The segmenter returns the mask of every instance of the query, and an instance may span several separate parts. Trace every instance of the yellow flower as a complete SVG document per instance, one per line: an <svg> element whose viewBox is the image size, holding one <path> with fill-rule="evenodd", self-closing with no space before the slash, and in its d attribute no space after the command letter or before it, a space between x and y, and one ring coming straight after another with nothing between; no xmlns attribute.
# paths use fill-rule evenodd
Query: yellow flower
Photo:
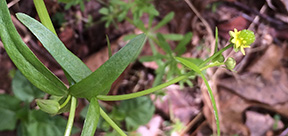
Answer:
<svg viewBox="0 0 288 136"><path fill-rule="evenodd" d="M238 31L235 27L234 29L234 33L233 31L229 31L229 33L231 37L230 42L234 44L233 47L234 47L234 51L237 52L240 50L241 51L244 56L245 54L245 50L243 49L248 48L250 48L250 44L252 44L255 40L255 36L253 32L249 30L243 29L245 30Z"/></svg>

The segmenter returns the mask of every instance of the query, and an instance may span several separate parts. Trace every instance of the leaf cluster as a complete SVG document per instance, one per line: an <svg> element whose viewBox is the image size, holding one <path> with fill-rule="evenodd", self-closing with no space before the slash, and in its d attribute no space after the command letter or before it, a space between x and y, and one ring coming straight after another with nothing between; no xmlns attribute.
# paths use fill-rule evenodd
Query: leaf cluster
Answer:
<svg viewBox="0 0 288 136"><path fill-rule="evenodd" d="M31 109L30 106L35 98L41 98L46 94L38 89L25 78L19 70L17 70L13 79L12 84L12 89L14 96L3 94L0 95L0 108L1 116L0 131L5 130L13 130L17 129L17 135L22 136L32 136L47 135L48 132L50 135L59 136L64 132L67 120L62 117L58 116L53 116L53 117L46 113L40 110ZM80 130L77 128L75 126L72 133L78 132Z"/></svg>

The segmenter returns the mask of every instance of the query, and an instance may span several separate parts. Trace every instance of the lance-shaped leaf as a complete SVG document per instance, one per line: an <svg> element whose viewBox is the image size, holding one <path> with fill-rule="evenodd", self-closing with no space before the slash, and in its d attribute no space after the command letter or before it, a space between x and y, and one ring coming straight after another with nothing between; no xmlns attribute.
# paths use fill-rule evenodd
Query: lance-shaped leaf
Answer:
<svg viewBox="0 0 288 136"><path fill-rule="evenodd" d="M62 67L72 78L74 80L77 82L81 81L83 79L92 73L90 69L76 56L70 51L69 51L57 36L52 32L44 26L41 23L25 14L21 13L17 13L16 15L19 20L35 35L47 50L55 59Z"/></svg>
<svg viewBox="0 0 288 136"><path fill-rule="evenodd" d="M67 93L67 89L63 83L41 63L41 62L33 53L22 40L16 29L13 24L8 10L6 1L5 0L1 0L0 3L0 36L5 48L6 52L17 67L28 80L37 87L43 91L50 94L60 96L64 95Z"/></svg>
<svg viewBox="0 0 288 136"><path fill-rule="evenodd" d="M112 84L120 75L131 62L136 59L136 58L139 54L143 46L146 39L146 36L142 34L134 38L125 46L114 55L94 72L86 78L77 83L69 88L68 92L76 97L88 98L95 97L106 89L110 87Z"/></svg>
<svg viewBox="0 0 288 136"><path fill-rule="evenodd" d="M96 130L100 115L100 109L98 101L95 97L93 98L91 98L91 99L88 110L84 124L83 129L81 135L82 136L94 136L94 134Z"/></svg>

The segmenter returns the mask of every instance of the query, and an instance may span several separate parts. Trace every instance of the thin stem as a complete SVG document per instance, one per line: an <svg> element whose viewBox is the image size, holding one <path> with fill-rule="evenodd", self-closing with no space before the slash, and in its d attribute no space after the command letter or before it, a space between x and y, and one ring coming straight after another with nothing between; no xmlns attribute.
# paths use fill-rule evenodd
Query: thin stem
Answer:
<svg viewBox="0 0 288 136"><path fill-rule="evenodd" d="M208 68L216 66L224 65L224 63L213 63L208 65L207 65L201 68L200 71L202 71Z"/></svg>
<svg viewBox="0 0 288 136"><path fill-rule="evenodd" d="M105 95L99 95L98 94L97 99L105 101L114 101L125 100L138 97L146 95L154 92L166 87L170 85L178 82L189 77L189 75L187 74L185 75L183 75L176 78L167 82L152 88L145 90L139 92L133 93L122 95L109 96Z"/></svg>
<svg viewBox="0 0 288 136"><path fill-rule="evenodd" d="M110 120L112 119L103 111L101 107L100 108L100 115L106 120L109 125L110 123L110 126L114 129L122 136L128 136L117 126L119 125L115 124L116 123L112 121L114 120Z"/></svg>
<svg viewBox="0 0 288 136"><path fill-rule="evenodd" d="M45 26L56 35L57 35L52 23L52 22L50 18L46 7L43 0L33 0L35 7L40 19L42 24Z"/></svg>
<svg viewBox="0 0 288 136"><path fill-rule="evenodd" d="M64 102L64 104L63 102L60 106L60 109L66 106L70 100L71 99L71 95L68 95L68 96Z"/></svg>
<svg viewBox="0 0 288 136"><path fill-rule="evenodd" d="M221 54L226 50L233 46L233 44L230 44L224 48L220 50L216 53L212 55L212 56L208 58L203 62L199 65L199 68L201 68L210 61L216 57Z"/></svg>
<svg viewBox="0 0 288 136"><path fill-rule="evenodd" d="M64 136L70 136L72 129L75 115L77 100L78 99L72 96L70 111L68 120Z"/></svg>
<svg viewBox="0 0 288 136"><path fill-rule="evenodd" d="M217 135L220 136L221 133L220 128L219 116L217 108L215 99L211 88L206 78L202 72L200 73L199 73L203 80L208 90L208 93L210 97L212 105L214 110L214 114L216 122L217 130Z"/></svg>

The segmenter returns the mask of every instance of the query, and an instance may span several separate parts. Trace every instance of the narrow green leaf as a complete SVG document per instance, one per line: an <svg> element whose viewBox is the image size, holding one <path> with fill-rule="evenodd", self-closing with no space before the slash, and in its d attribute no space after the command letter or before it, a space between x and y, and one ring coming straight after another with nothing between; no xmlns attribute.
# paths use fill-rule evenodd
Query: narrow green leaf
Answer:
<svg viewBox="0 0 288 136"><path fill-rule="evenodd" d="M1 0L0 3L0 36L5 48L6 52L17 67L29 81L41 90L49 94L61 96L66 94L67 93L67 89L65 85L52 73L47 69L25 44L22 40L15 28L10 17L10 14L8 10L7 5L5 0Z"/></svg>
<svg viewBox="0 0 288 136"><path fill-rule="evenodd" d="M106 39L108 48L108 51L109 59L112 55L112 53L110 41L108 35L106 35Z"/></svg>
<svg viewBox="0 0 288 136"><path fill-rule="evenodd" d="M100 109L98 101L95 97L92 97L90 102L88 110L84 124L83 129L81 135L82 136L94 136L94 134L96 130L100 115Z"/></svg>
<svg viewBox="0 0 288 136"><path fill-rule="evenodd" d="M49 29L56 35L57 35L52 23L51 19L50 18L44 2L44 0L33 0L34 4L40 19L44 26L45 26Z"/></svg>
<svg viewBox="0 0 288 136"><path fill-rule="evenodd" d="M82 80L74 85L70 87L68 91L75 97L88 98L88 99L96 96L112 85L112 84L120 75L131 62L134 61L139 54L146 40L146 35L142 34L136 37L130 41L127 45L120 50L107 61L102 65L94 72L86 78Z"/></svg>
<svg viewBox="0 0 288 136"><path fill-rule="evenodd" d="M101 14L105 15L109 15L109 9L104 7L100 9L99 12Z"/></svg>
<svg viewBox="0 0 288 136"><path fill-rule="evenodd" d="M185 58L179 57L175 57L175 59L179 61L186 66L193 70L197 73L200 74L201 72L201 71L198 66L187 59Z"/></svg>
<svg viewBox="0 0 288 136"><path fill-rule="evenodd" d="M162 34L163 36L166 40L179 41L183 39L185 37L181 34L169 33L171 34Z"/></svg>
<svg viewBox="0 0 288 136"><path fill-rule="evenodd" d="M162 59L167 58L167 56L165 56L159 53L155 54L157 55L149 56L143 56L138 60L141 62L149 62Z"/></svg>
<svg viewBox="0 0 288 136"><path fill-rule="evenodd" d="M202 78L208 90L208 93L210 97L211 102L213 107L215 120L216 120L217 131L217 135L220 136L221 131L220 130L220 125L218 112L215 99L211 88L206 78L203 74L204 73L200 73L200 75Z"/></svg>
<svg viewBox="0 0 288 136"><path fill-rule="evenodd" d="M156 72L156 77L155 78L152 86L155 87L161 84L163 79L163 77L165 73L165 69L167 65L168 64L163 64L159 65L159 66Z"/></svg>
<svg viewBox="0 0 288 136"><path fill-rule="evenodd" d="M177 61L178 60L179 61L186 66L193 70L202 77L203 80L206 86L207 87L211 102L213 107L214 113L215 118L217 127L217 132L218 136L220 136L220 128L219 117L217 108L215 99L213 95L212 90L206 78L202 72L201 71L199 67L190 61L184 58L179 57L175 57Z"/></svg>
<svg viewBox="0 0 288 136"><path fill-rule="evenodd" d="M157 36L157 37L159 41L159 46L168 54L172 55L172 51L169 44L168 44L162 34L158 33Z"/></svg>
<svg viewBox="0 0 288 136"><path fill-rule="evenodd" d="M178 56L181 56L184 52L185 54L186 49L186 45L190 42L192 37L192 33L190 32L188 32L188 33L184 35L184 37L179 43L176 47L174 51L176 52Z"/></svg>
<svg viewBox="0 0 288 136"><path fill-rule="evenodd" d="M218 50L218 28L216 26L215 31L215 44L214 55Z"/></svg>
<svg viewBox="0 0 288 136"><path fill-rule="evenodd" d="M17 13L16 15L19 20L35 35L47 50L55 59L70 76L77 82L78 82L92 73L90 69L76 56L70 51L69 51L57 36L39 22L25 14L21 13Z"/></svg>
<svg viewBox="0 0 288 136"><path fill-rule="evenodd" d="M153 29L153 31L154 31L165 25L172 20L174 16L174 12L171 12L163 18Z"/></svg>

